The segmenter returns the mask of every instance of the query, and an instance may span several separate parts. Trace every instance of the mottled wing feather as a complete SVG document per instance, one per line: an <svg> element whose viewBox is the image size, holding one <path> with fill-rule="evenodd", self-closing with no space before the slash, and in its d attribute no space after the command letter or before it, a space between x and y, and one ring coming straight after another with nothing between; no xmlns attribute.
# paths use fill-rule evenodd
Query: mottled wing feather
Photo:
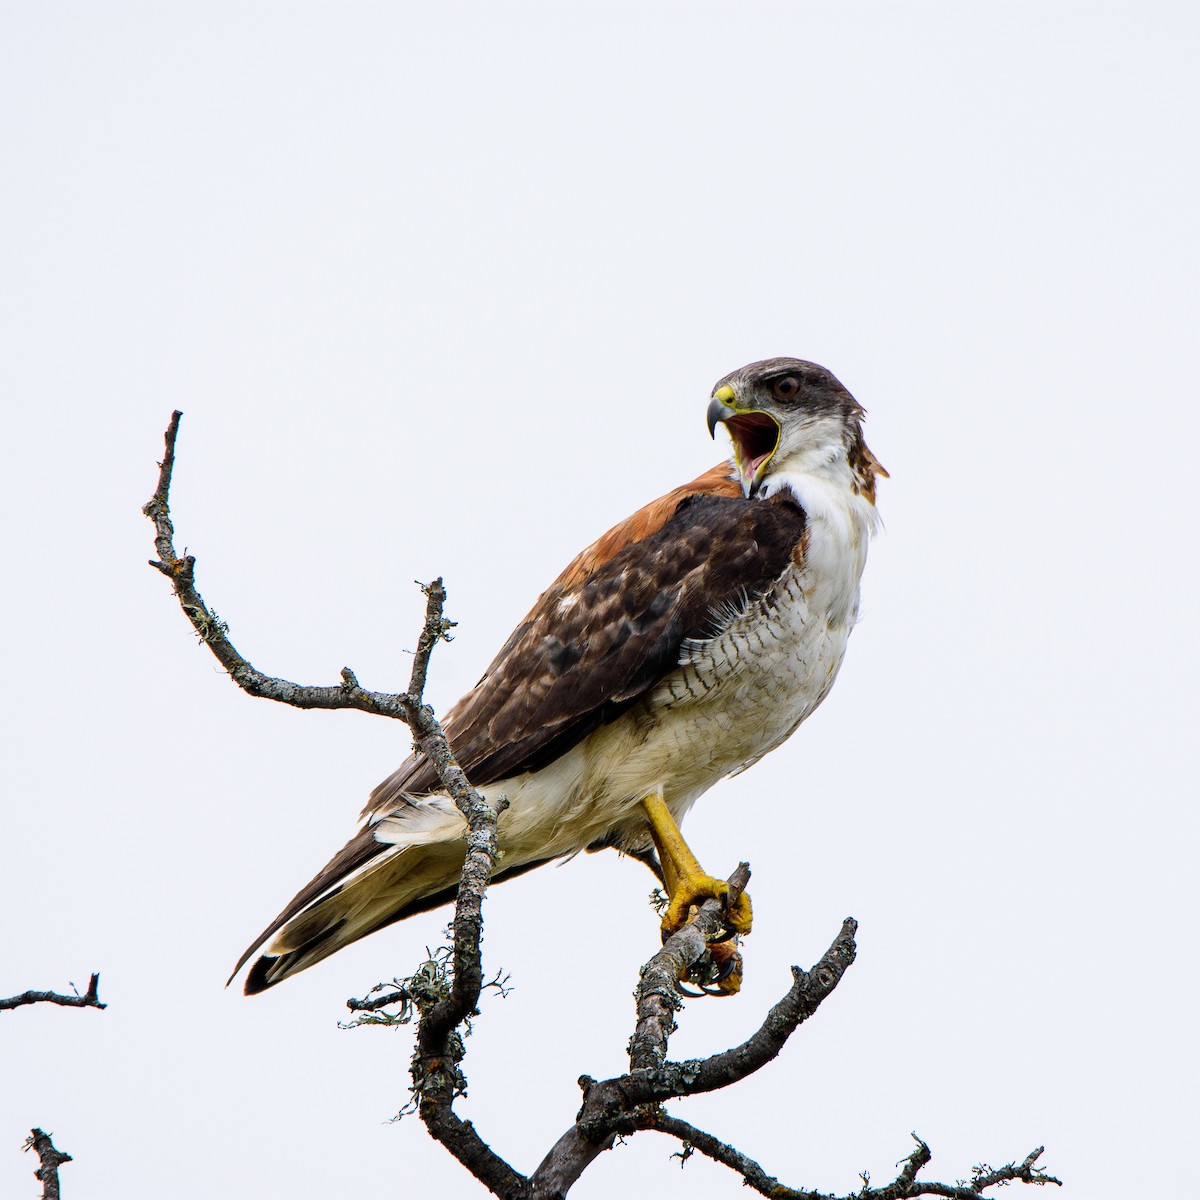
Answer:
<svg viewBox="0 0 1200 1200"><path fill-rule="evenodd" d="M713 636L717 617L741 608L770 587L788 565L805 529L800 507L785 500L748 501L738 496L686 494L660 528L625 546L587 573L567 571L543 596L491 666L481 683L454 709L446 729L459 761L474 784L481 786L546 765L637 702L679 663L684 640ZM399 794L436 788L431 770L418 761L405 766L375 792L369 809L385 809Z"/></svg>
<svg viewBox="0 0 1200 1200"><path fill-rule="evenodd" d="M685 498L697 495L740 497L743 492L729 462L722 462L688 483L678 487L648 504L612 528L576 555L513 631L473 690L457 702L442 719L443 728L454 747L458 747L465 714L476 702L494 673L508 661L534 621L554 597L555 604L566 591L592 575L623 550L660 530ZM423 755L415 752L399 766L395 772L374 789L362 813L365 818L385 810L402 794L420 795L438 787L435 770Z"/></svg>

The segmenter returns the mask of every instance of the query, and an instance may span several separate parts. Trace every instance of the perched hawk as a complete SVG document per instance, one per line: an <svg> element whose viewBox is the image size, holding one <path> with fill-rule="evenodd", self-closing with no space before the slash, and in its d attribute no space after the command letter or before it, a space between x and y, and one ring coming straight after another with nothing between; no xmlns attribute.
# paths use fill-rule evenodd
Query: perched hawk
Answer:
<svg viewBox="0 0 1200 1200"><path fill-rule="evenodd" d="M703 872L677 828L696 799L716 782L745 769L783 742L822 701L833 683L858 612L859 583L876 518L875 477L885 473L862 440L862 408L827 369L798 359L778 358L747 365L716 384L707 413L710 432L722 423L732 438L733 458L639 510L581 552L533 606L476 685L445 717L444 730L470 781L489 800L507 796L509 806L499 819L500 881L584 849L615 847L653 863L654 848L670 898L663 929L681 925L691 905L726 886ZM259 993L375 930L453 899L464 856L465 823L426 759L418 752L375 789L363 813L365 826L292 901L245 953L237 969L262 948L245 981L246 994ZM729 915L736 930L749 929L750 904L744 896Z"/></svg>

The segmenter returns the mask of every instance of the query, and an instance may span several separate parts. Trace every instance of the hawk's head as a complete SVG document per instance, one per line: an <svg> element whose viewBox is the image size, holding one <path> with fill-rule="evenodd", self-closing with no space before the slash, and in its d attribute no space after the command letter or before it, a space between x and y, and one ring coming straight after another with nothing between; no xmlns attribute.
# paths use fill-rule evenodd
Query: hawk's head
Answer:
<svg viewBox="0 0 1200 1200"><path fill-rule="evenodd" d="M790 358L774 358L749 364L723 378L714 387L707 417L710 433L722 422L731 436L736 464L746 496L757 495L768 476L777 471L819 469L824 463L848 465L856 489L874 500L874 475L886 473L864 444L861 426L864 410L829 370L811 362Z"/></svg>

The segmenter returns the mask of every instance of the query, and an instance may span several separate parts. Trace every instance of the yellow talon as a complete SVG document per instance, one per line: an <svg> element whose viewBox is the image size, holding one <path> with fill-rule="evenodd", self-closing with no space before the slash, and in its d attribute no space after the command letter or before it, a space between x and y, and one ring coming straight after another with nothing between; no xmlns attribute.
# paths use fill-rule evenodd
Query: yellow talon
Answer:
<svg viewBox="0 0 1200 1200"><path fill-rule="evenodd" d="M726 919L735 933L746 934L751 930L752 910L749 896L743 893L729 903L729 884L704 872L684 840L661 794L657 793L643 799L642 804L647 816L651 834L659 856L669 897L669 903L662 921L664 939L679 928L687 921L691 907L713 897L726 903Z"/></svg>
<svg viewBox="0 0 1200 1200"><path fill-rule="evenodd" d="M719 900L726 904L726 919L735 933L744 935L750 931L752 922L752 908L749 895L742 893L729 902L729 887L727 882L705 874L683 876L672 890L669 903L661 922L664 938L675 932L688 920L692 906L697 906L711 898Z"/></svg>

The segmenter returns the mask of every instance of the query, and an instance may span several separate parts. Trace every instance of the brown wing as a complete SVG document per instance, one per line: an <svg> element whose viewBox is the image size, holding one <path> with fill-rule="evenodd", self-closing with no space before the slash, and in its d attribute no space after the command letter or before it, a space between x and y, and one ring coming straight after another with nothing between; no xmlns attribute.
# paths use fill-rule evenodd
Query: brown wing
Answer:
<svg viewBox="0 0 1200 1200"><path fill-rule="evenodd" d="M576 555L534 605L503 646L472 691L458 701L442 719L443 728L454 747L458 746L458 732L467 709L473 705L493 674L510 656L521 637L548 603L548 597L561 598L565 590L586 579L624 549L659 531L684 499L697 495L742 496L742 489L727 461L715 466L692 481L651 502L612 528ZM403 793L419 795L437 787L436 773L422 754L414 753L373 791L361 814L364 819L384 810Z"/></svg>
<svg viewBox="0 0 1200 1200"><path fill-rule="evenodd" d="M618 717L678 665L682 641L714 634L714 612L729 613L764 592L784 571L804 531L804 512L785 500L754 501L689 485L631 518L632 537L615 528L571 563L511 636L478 685L449 714L444 727L459 761L474 784L480 786L542 767L570 749L595 728ZM366 813L384 811L403 794L418 794L438 787L433 769L416 755L373 792Z"/></svg>

